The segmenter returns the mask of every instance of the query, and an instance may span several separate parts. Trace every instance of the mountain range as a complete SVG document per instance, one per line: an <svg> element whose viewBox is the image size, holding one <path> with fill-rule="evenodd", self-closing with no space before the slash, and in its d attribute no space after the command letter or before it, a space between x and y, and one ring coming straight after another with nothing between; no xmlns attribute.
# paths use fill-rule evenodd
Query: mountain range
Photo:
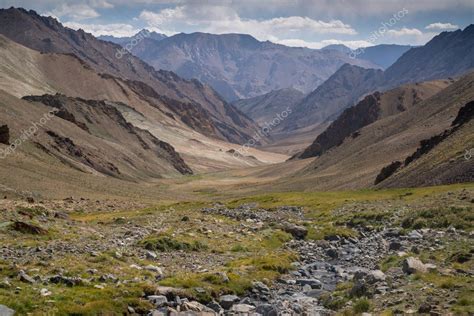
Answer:
<svg viewBox="0 0 474 316"><path fill-rule="evenodd" d="M211 132L210 136L217 136L222 139L238 143L245 143L257 129L255 124L243 114L221 98L212 88L201 83L196 80L187 80L183 79L172 72L155 69L131 54L126 53L117 57L117 52L121 51L121 46L113 43L100 40L81 30L76 31L63 27L55 18L40 16L35 11L12 8L0 10L0 33L12 40L27 47L41 52L52 53L72 54L84 62L97 72L115 76L126 80L140 82L146 84L150 89L141 84L135 86L153 94L152 89L160 95L180 102L194 108L194 112L206 112L214 124L215 135Z"/></svg>
<svg viewBox="0 0 474 316"><path fill-rule="evenodd" d="M348 63L366 67L378 67L368 61L351 58L346 54L335 51L290 47L269 42L261 42L249 35L241 34L230 34L218 35L203 33L197 33L187 34L181 33L158 41L147 38L137 43L130 51L157 69L170 70L185 78L190 79L194 78L210 85L227 100L232 101L238 99L254 97L276 90L292 87L306 93L311 91L324 81L342 65Z"/></svg>

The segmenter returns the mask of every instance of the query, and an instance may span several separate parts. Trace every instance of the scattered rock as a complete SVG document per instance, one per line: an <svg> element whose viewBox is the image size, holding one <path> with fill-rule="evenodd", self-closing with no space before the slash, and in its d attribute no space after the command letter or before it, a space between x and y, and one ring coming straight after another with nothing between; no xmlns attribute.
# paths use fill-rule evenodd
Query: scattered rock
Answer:
<svg viewBox="0 0 474 316"><path fill-rule="evenodd" d="M308 230L304 227L289 223L285 223L282 228L283 228L284 231L290 234L296 239L305 239L308 233Z"/></svg>
<svg viewBox="0 0 474 316"><path fill-rule="evenodd" d="M234 304L240 300L238 296L232 295L224 295L219 298L219 303L223 308L227 310L231 308Z"/></svg>
<svg viewBox="0 0 474 316"><path fill-rule="evenodd" d="M273 305L269 304L262 304L258 306L257 307L255 311L257 313L266 316L278 316L278 310Z"/></svg>
<svg viewBox="0 0 474 316"><path fill-rule="evenodd" d="M151 295L146 298L157 307L161 307L165 305L168 301L167 297L163 295Z"/></svg>
<svg viewBox="0 0 474 316"><path fill-rule="evenodd" d="M236 304L231 307L230 311L237 313L242 313L247 314L255 310L256 309L255 306L250 305L246 304Z"/></svg>
<svg viewBox="0 0 474 316"><path fill-rule="evenodd" d="M428 269L425 264L424 264L417 258L413 257L409 257L409 258L404 259L402 266L403 272L410 274L418 272L424 273L428 271Z"/></svg>
<svg viewBox="0 0 474 316"><path fill-rule="evenodd" d="M28 275L22 270L19 273L20 282L21 281L27 283L33 284L34 282L35 284L35 281L32 277Z"/></svg>
<svg viewBox="0 0 474 316"><path fill-rule="evenodd" d="M336 249L332 248L331 248L326 251L326 256L327 254L330 258L334 259L338 258L338 252Z"/></svg>

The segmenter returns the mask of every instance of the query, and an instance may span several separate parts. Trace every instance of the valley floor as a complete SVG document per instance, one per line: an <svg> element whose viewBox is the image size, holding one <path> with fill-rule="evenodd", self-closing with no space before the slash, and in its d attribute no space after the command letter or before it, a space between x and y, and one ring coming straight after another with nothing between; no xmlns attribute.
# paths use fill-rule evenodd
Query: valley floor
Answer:
<svg viewBox="0 0 474 316"><path fill-rule="evenodd" d="M223 312L234 315L246 315L256 312L267 316L278 313L317 315L370 313L388 315L419 313L468 315L474 312L473 261L472 256L474 184L407 189L311 192L272 189L272 184L284 172L274 168L259 167L250 171L235 170L206 175L161 180L156 184L121 184L126 195L120 195L119 186L112 185L95 194L87 186L70 197L47 197L1 186L6 198L0 201L0 311L12 309L19 315L92 315L145 314L162 315L178 311L204 315ZM309 162L297 161L287 172Z"/></svg>

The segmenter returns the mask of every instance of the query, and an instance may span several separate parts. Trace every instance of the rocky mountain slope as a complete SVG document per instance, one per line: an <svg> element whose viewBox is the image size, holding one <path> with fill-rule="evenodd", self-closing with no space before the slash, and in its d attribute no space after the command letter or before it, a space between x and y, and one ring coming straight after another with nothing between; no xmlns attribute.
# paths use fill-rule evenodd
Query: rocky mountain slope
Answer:
<svg viewBox="0 0 474 316"><path fill-rule="evenodd" d="M293 88L286 88L284 89L276 90L263 95L252 98L239 100L234 102L233 105L255 121L256 122L261 125L267 122L271 122L276 116L289 108L291 109L305 97L304 93Z"/></svg>
<svg viewBox="0 0 474 316"><path fill-rule="evenodd" d="M256 125L242 113L226 102L210 87L202 84L195 80L188 81L181 78L172 72L164 71L156 71L150 66L135 56L122 51L122 47L116 44L96 39L95 37L81 30L77 31L67 28L53 18L40 16L35 12L22 9L11 8L0 10L0 33L18 43L22 45L41 52L54 53L73 54L98 73L103 73L129 80L144 82L152 88L156 93L195 107L197 111L207 110L216 126L218 131L217 136L225 140L238 143L245 143L257 129Z"/></svg>
<svg viewBox="0 0 474 316"><path fill-rule="evenodd" d="M269 42L261 42L249 35L239 34L230 34L218 35L202 33L185 34L181 33L159 41L142 41L135 46L132 51L155 68L173 71L185 78L195 78L210 85L220 93L225 99L230 100L254 97L284 88L292 87L304 92L309 92L319 85L345 63L349 63L366 67L377 67L367 61L350 58L345 54L339 52L290 47L279 45Z"/></svg>
<svg viewBox="0 0 474 316"><path fill-rule="evenodd" d="M392 87L409 82L417 82L459 76L469 71L474 69L474 55L466 52L474 51L474 25L472 24L463 30L459 30L451 32L443 32L435 37L423 46L410 49L404 54L391 66L385 72L385 76L383 86L388 87Z"/></svg>
<svg viewBox="0 0 474 316"><path fill-rule="evenodd" d="M415 152L406 157L404 161L391 162L392 167L395 163L398 168L392 168L391 172L382 176L382 171L376 179L375 183L379 187L416 187L420 186L472 182L474 178L474 158L473 160L474 146L474 101L470 101L463 106L449 128L441 133L420 141L420 145ZM463 155L463 159L458 159L458 155Z"/></svg>
<svg viewBox="0 0 474 316"><path fill-rule="evenodd" d="M218 139L219 130L212 119L212 115L204 109L196 108L182 102L159 95L151 88L142 82L123 79L109 75L98 74L81 60L74 56L65 54L43 54L20 45L0 35L0 89L7 91L18 98L29 95L55 94L60 93L69 97L80 98L87 100L108 101L121 113L127 122L140 129L149 131L156 138L172 145L192 170L197 172L242 166L251 166L283 159L284 156L264 153L253 149L249 149L249 157L234 157L228 150L240 148L239 146ZM215 137L209 137L204 135L215 135Z"/></svg>
<svg viewBox="0 0 474 316"><path fill-rule="evenodd" d="M351 137L356 138L359 134L358 130L378 120L407 110L414 106L418 103L432 96L448 86L452 82L448 80L442 81L434 81L415 84L410 84L401 86L383 93L376 92L367 96L357 104L348 108L335 120L331 124L324 132L319 135L313 143L301 153L292 158L306 158L318 156L322 154L333 147L340 145L346 137Z"/></svg>
<svg viewBox="0 0 474 316"><path fill-rule="evenodd" d="M191 170L171 145L160 140L148 132L137 128L127 122L112 102L87 100L76 98L70 98L60 95L28 96L23 101L0 90L0 97L2 105L2 122L7 123L10 129L10 141L16 144L15 149L11 147L2 147L2 152L6 154L4 159L16 159L19 163L23 155L38 160L55 164L60 163L72 169L88 174L99 176L107 176L125 180L145 180L162 177L163 175L192 174Z"/></svg>
<svg viewBox="0 0 474 316"><path fill-rule="evenodd" d="M434 38L425 45L421 47L412 48L405 53L391 66L384 72L372 70L373 75L365 75L370 72L366 70L362 71L354 66L345 65L340 69L323 84L310 94L299 104L295 106L295 110L291 117L282 127L286 130L308 130L323 119L335 120L337 116L338 111L334 111L324 114L326 108L342 111L349 106L354 105L366 94L377 90L381 92L398 87L403 84L412 83L459 76L468 72L474 68L474 57L464 52L472 50L474 43L474 25L466 27L463 31L444 32ZM342 76L345 80L337 79L336 75ZM327 115L337 113L333 117ZM375 49L385 50L383 47ZM318 110L323 105L322 111Z"/></svg>
<svg viewBox="0 0 474 316"><path fill-rule="evenodd" d="M383 78L383 74L382 70L368 69L348 64L345 64L314 91L309 94L299 103L294 108L294 110L290 117L279 125L279 130L284 130L288 132L304 128L313 128L328 120L333 120L346 108L354 104L363 95L372 92L381 78Z"/></svg>
<svg viewBox="0 0 474 316"><path fill-rule="evenodd" d="M301 171L281 182L282 187L304 188L311 184L311 188L331 189L371 187L382 169L395 161L403 161L417 150L421 141L442 133L450 127L460 108L474 98L474 72L464 76L438 93L420 102L403 112L380 119L360 129L355 137L346 137L339 146L334 147L317 158ZM465 150L474 147L473 140L465 136L458 141L450 143L446 143L448 151L444 153L449 162L449 169L444 168L447 173L456 170L456 166L465 163ZM428 174L420 173L419 183L423 185L436 185ZM426 168L436 161L442 157L438 156L433 160L425 160ZM463 128L463 135L470 135L468 131L470 124ZM440 181L450 178L447 174ZM412 177L416 177L417 173L413 173Z"/></svg>

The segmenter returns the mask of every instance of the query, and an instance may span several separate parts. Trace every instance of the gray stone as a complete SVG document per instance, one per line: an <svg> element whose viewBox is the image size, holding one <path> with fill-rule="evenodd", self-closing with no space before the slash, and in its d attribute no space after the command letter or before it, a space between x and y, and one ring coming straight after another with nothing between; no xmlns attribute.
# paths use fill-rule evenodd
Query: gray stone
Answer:
<svg viewBox="0 0 474 316"><path fill-rule="evenodd" d="M255 306L246 304L236 304L231 307L230 311L238 313L249 313L255 310L256 308Z"/></svg>
<svg viewBox="0 0 474 316"><path fill-rule="evenodd" d="M318 289L322 288L322 284L319 280L315 279L297 279L295 283L303 286L306 285L310 285L312 289Z"/></svg>
<svg viewBox="0 0 474 316"><path fill-rule="evenodd" d="M408 238L413 239L419 239L423 238L423 235L418 232L415 230L411 232L410 232L408 236Z"/></svg>
<svg viewBox="0 0 474 316"><path fill-rule="evenodd" d="M146 298L157 307L161 307L165 305L168 301L166 296L162 295L151 295Z"/></svg>
<svg viewBox="0 0 474 316"><path fill-rule="evenodd" d="M296 239L303 239L307 236L308 232L308 230L304 227L289 223L285 223L283 226L283 230L288 233L289 233Z"/></svg>
<svg viewBox="0 0 474 316"><path fill-rule="evenodd" d="M224 295L219 298L219 304L226 310L231 308L234 304L240 300L238 296L232 295Z"/></svg>
<svg viewBox="0 0 474 316"><path fill-rule="evenodd" d="M33 283L35 283L35 281L32 277L28 275L27 275L22 269L19 273L20 280L24 282L32 284Z"/></svg>
<svg viewBox="0 0 474 316"><path fill-rule="evenodd" d="M4 305L0 305L0 316L13 316L15 313L16 312L12 309L11 309Z"/></svg>
<svg viewBox="0 0 474 316"><path fill-rule="evenodd" d="M255 311L255 312L264 316L278 316L278 309L273 306L269 304L262 304L258 306L257 307Z"/></svg>
<svg viewBox="0 0 474 316"><path fill-rule="evenodd" d="M413 257L409 257L409 258L404 259L402 266L403 272L410 274L418 272L424 273L428 271L428 269L422 261L421 261L417 258Z"/></svg>
<svg viewBox="0 0 474 316"><path fill-rule="evenodd" d="M326 256L327 254L330 258L334 259L337 259L338 257L338 253L336 249L331 248L326 251Z"/></svg>
<svg viewBox="0 0 474 316"><path fill-rule="evenodd" d="M218 302L214 301L213 301L209 303L208 302L207 307L213 310L217 313L223 313L224 310L223 309L219 304Z"/></svg>
<svg viewBox="0 0 474 316"><path fill-rule="evenodd" d="M389 250L393 250L396 251L400 250L402 248L402 244L401 243L397 241L394 241L389 244Z"/></svg>
<svg viewBox="0 0 474 316"><path fill-rule="evenodd" d="M158 257L156 253L152 251L146 251L145 255L147 259L152 260L156 260Z"/></svg>

